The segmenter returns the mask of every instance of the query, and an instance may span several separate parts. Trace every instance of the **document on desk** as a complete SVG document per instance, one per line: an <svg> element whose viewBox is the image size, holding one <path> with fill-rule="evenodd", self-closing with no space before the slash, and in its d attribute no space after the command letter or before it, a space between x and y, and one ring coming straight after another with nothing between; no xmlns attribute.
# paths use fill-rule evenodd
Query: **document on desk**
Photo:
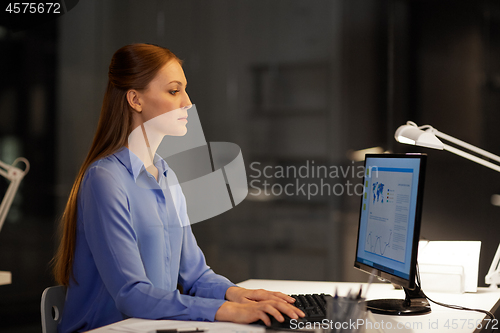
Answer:
<svg viewBox="0 0 500 333"><path fill-rule="evenodd" d="M419 241L418 260L419 264L450 265L458 265L463 266L465 277L465 292L477 292L479 262L481 243L480 241Z"/></svg>
<svg viewBox="0 0 500 333"><path fill-rule="evenodd" d="M188 321L166 320L145 320L145 319L138 322L136 321L129 323L124 322L122 325L109 328L114 331L126 333L153 333L157 330L170 330L179 329L180 331L184 330L188 330L192 331L201 330L208 333L214 332L221 333L265 333L265 327L261 327L224 322L208 322Z"/></svg>

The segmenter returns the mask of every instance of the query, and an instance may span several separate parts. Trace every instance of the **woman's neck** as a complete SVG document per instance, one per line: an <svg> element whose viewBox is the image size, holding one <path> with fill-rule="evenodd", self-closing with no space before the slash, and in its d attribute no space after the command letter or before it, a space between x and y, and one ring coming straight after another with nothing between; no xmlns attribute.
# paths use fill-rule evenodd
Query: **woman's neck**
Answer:
<svg viewBox="0 0 500 333"><path fill-rule="evenodd" d="M128 141L128 149L134 153L143 163L146 169L158 179L158 171L154 165L154 158L156 151L160 144L164 136L151 128L146 123L138 126L133 130L129 136Z"/></svg>

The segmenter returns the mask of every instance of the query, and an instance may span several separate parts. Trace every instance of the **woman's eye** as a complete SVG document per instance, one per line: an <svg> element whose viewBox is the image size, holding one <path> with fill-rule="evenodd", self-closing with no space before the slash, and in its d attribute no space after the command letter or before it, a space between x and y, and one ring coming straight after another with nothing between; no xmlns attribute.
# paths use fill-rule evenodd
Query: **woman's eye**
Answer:
<svg viewBox="0 0 500 333"><path fill-rule="evenodd" d="M170 94L175 96L179 91L180 90L173 90L169 91Z"/></svg>

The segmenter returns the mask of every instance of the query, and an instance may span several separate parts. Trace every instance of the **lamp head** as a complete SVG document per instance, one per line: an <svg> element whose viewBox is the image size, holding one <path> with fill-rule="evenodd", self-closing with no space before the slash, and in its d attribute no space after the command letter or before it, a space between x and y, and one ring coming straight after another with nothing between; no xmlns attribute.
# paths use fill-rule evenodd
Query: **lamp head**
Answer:
<svg viewBox="0 0 500 333"><path fill-rule="evenodd" d="M405 125L403 125L398 128L395 133L395 137L396 141L402 143L415 145L430 148L442 150L444 149L444 144L434 135L432 127L425 131L421 129L411 122L409 122Z"/></svg>

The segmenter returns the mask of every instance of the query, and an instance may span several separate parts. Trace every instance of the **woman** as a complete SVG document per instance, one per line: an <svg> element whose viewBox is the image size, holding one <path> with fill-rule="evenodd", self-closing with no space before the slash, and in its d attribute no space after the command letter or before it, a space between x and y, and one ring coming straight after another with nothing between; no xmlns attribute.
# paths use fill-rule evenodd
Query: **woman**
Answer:
<svg viewBox="0 0 500 333"><path fill-rule="evenodd" d="M193 236L186 213L185 200L179 185L168 186L166 176L174 173L162 159L154 158L156 149L164 135L182 135L186 134L187 110L191 105L186 89L187 82L179 59L167 49L150 44L133 44L121 48L113 55L108 74L109 80L102 107L98 127L90 150L75 181L61 221L62 240L55 258L54 272L57 282L68 287L64 312L59 328L60 332L85 331L131 317L155 319L213 320L249 323L260 320L270 325L270 315L283 322L283 313L294 319L305 315L292 305L293 298L281 293L240 288L225 278L216 274L206 265L204 257ZM147 148L139 143L146 138ZM182 287L183 294L177 289L178 284Z"/></svg>

